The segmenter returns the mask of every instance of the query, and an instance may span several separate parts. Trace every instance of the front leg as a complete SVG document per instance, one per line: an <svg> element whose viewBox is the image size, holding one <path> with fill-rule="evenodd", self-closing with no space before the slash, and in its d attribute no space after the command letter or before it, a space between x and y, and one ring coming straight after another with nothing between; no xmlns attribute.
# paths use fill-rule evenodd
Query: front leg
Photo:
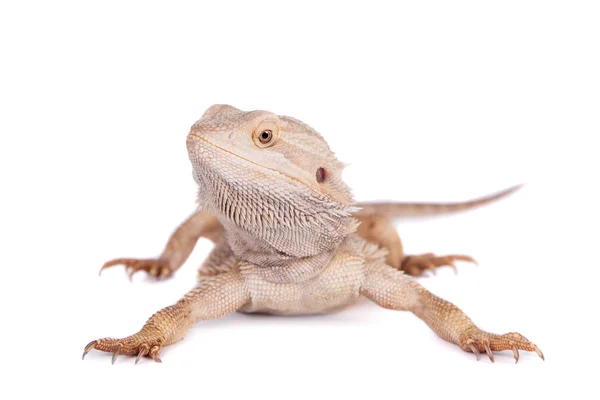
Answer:
<svg viewBox="0 0 600 400"><path fill-rule="evenodd" d="M217 218L210 214L202 211L197 211L179 226L171 236L162 254L157 258L146 259L124 258L113 259L105 263L99 272L101 273L103 269L120 264L125 265L125 267L130 279L137 272L143 270L152 276L164 278L172 275L187 259L193 250L197 242L200 237L205 237L215 242L219 241L223 235L223 228Z"/></svg>
<svg viewBox="0 0 600 400"><path fill-rule="evenodd" d="M486 352L493 363L494 359L493 351L512 350L517 363L520 356L518 350L534 351L543 359L543 355L537 346L529 341L523 336L514 332L502 335L491 334L479 329L464 312L454 305L432 294L417 282L409 277L387 265L379 263L373 263L366 266L365 281L361 290L362 294L384 308L411 311L420 318L439 336L445 340L458 345L465 351L470 351L476 354L479 361L479 353Z"/></svg>
<svg viewBox="0 0 600 400"><path fill-rule="evenodd" d="M122 339L116 339L106 338L92 341L85 347L83 358L92 349L113 353L112 362L114 363L119 354L132 355L137 355L136 364L142 356L148 355L156 361L160 362L159 353L163 347L176 342L183 338L189 329L199 321L220 318L238 310L250 300L249 294L237 271L231 271L201 280L196 288L187 293L184 297L175 304L159 311L150 318L139 332Z"/></svg>

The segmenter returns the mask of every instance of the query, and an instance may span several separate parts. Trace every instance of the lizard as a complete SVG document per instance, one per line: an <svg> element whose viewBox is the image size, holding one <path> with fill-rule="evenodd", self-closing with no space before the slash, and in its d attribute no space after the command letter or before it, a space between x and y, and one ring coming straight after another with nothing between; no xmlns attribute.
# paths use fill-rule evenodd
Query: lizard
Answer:
<svg viewBox="0 0 600 400"><path fill-rule="evenodd" d="M455 267L455 261L476 262L472 257L463 255L437 256L433 254L405 255L401 241L392 221L394 217L445 213L469 209L493 202L517 190L517 186L489 196L461 203L357 203L341 175L344 167L318 132L300 120L260 110L246 112L229 105L217 104L208 108L187 134L186 143L194 179L198 186L198 209L174 231L160 257L151 259L118 258L105 263L101 270L123 264L130 278L139 270L157 278L168 278L184 263L201 236L211 240L216 244L199 269L197 284L177 302L153 314L138 332L121 339L109 338L97 339L85 346L83 357L92 349L112 353L113 364L119 355L136 356L135 363L146 356L159 363L161 349L182 339L190 328L200 321L220 318L235 312L287 315L335 312L367 299L386 309L409 311L422 320L441 338L480 358L484 352L493 363L495 351L512 350L515 362L519 361L519 350L534 352L544 360L544 355L536 345L519 333L494 334L482 330L458 307L426 290L414 277L443 266Z"/></svg>

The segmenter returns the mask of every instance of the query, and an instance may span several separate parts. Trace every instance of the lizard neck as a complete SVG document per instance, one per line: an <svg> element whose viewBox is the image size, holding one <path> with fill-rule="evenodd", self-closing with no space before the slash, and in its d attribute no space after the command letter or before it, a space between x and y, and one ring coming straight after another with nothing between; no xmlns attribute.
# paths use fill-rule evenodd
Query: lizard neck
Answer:
<svg viewBox="0 0 600 400"><path fill-rule="evenodd" d="M242 257L244 261L240 267L242 271L246 269L251 269L253 274L261 279L269 282L281 284L290 283L300 283L311 279L320 274L328 265L335 254L335 249L330 251L313 256L298 258L274 254L255 252L245 252Z"/></svg>
<svg viewBox="0 0 600 400"><path fill-rule="evenodd" d="M225 218L219 218L225 229L225 238L236 258L252 266L253 272L259 275L262 279L276 283L298 283L309 279L317 275L328 265L345 236L341 236L338 240L331 241L327 248L312 246L311 240L303 240L304 237L313 239L309 236L302 235L299 231L291 237L297 240L294 246L285 246L291 251L279 250L273 243L279 241L289 243L289 239L284 238L286 233L279 230L275 231L272 240L266 240L238 226Z"/></svg>

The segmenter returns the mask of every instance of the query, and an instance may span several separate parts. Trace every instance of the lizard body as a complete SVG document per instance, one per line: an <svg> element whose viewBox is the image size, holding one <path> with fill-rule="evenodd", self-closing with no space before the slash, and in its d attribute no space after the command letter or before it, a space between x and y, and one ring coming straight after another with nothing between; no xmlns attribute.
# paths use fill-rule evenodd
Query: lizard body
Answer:
<svg viewBox="0 0 600 400"><path fill-rule="evenodd" d="M330 312L344 308L365 297L385 308L411 311L425 322L442 338L476 354L485 351L493 362L493 351L512 350L517 361L521 350L534 351L543 358L540 349L517 332L497 335L481 331L459 308L429 292L410 276L444 265L454 266L455 260L475 261L468 256L456 255L438 257L431 253L414 256L405 256L399 236L388 218L397 216L457 211L489 203L512 192L513 188L489 197L459 204L356 203L341 176L343 167L319 133L301 121L264 111L245 112L228 105L214 105L193 125L187 137L188 154L193 168L193 176L199 187L199 210L175 231L161 256L156 259L118 259L107 262L103 268L123 263L132 275L141 269L156 277L168 277L184 263L200 237L207 237L217 244L199 270L197 286L176 303L154 314L138 333L122 339L98 339L85 346L84 357L92 348L113 353L113 362L119 354L137 355L137 360L146 355L157 361L162 348L181 339L190 327L199 321L218 318L233 312L284 314L309 314Z"/></svg>

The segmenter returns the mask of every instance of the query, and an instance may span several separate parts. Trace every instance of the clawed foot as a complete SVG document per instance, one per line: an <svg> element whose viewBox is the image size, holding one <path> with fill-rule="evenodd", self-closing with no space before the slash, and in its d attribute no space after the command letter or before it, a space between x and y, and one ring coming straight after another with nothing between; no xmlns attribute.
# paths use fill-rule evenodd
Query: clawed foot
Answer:
<svg viewBox="0 0 600 400"><path fill-rule="evenodd" d="M471 262L477 264L477 263L472 257L463 255L451 255L439 257L432 253L425 253L427 254L406 256L403 260L400 269L413 276L421 276L425 270L430 270L434 275L436 268L444 266L449 266L454 269L455 273L458 273L454 261L462 261Z"/></svg>
<svg viewBox="0 0 600 400"><path fill-rule="evenodd" d="M494 362L494 351L512 350L516 364L519 360L519 349L536 353L543 360L545 360L544 356L540 349L534 344L529 341L521 334L513 332L502 335L492 334L476 329L462 336L459 345L463 350L472 352L476 355L478 362L480 359L480 353L486 352L492 363Z"/></svg>
<svg viewBox="0 0 600 400"><path fill-rule="evenodd" d="M113 365L120 354L132 356L136 356L135 364L137 364L142 357L147 355L155 361L160 363L162 362L159 356L162 346L160 340L153 339L140 334L138 334L122 339L101 339L90 342L85 348L83 353L82 360L84 359L87 353L93 349L99 350L105 352L113 352L112 363Z"/></svg>
<svg viewBox="0 0 600 400"><path fill-rule="evenodd" d="M137 272L142 270L147 272L150 275L156 278L165 278L171 276L173 273L167 261L160 259L143 259L119 258L106 262L100 270L100 275L104 269L117 265L124 265L126 273L131 281L133 276Z"/></svg>

